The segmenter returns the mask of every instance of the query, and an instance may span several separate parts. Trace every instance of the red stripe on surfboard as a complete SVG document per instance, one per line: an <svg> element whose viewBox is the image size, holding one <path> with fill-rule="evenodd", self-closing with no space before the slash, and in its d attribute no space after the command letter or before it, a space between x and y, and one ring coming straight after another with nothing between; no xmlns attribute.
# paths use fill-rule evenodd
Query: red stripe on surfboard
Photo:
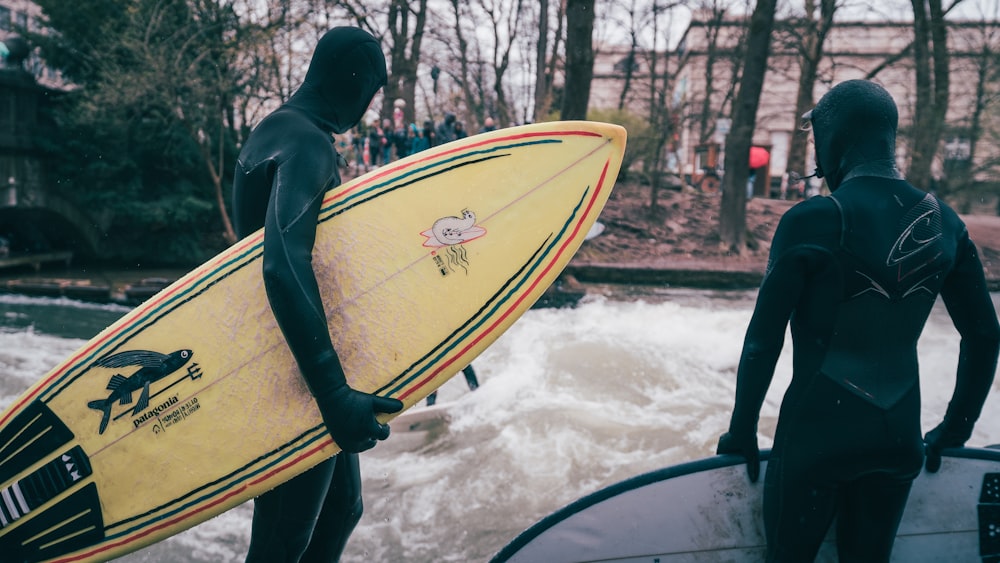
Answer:
<svg viewBox="0 0 1000 563"><path fill-rule="evenodd" d="M537 276L527 291L523 292L513 305L509 308L491 325L457 353L443 363L434 371L398 396L399 399L404 399L423 386L466 353L486 336L496 330L497 326L513 313L516 308L523 302L525 298L535 290L543 277L548 274L565 251L570 242L579 235L582 219L576 225L571 236L567 238L554 257L546 266L541 275ZM610 160L607 160L605 164L593 196L589 201L585 212L582 217L587 217L591 212L598 195L603 191Z"/></svg>
<svg viewBox="0 0 1000 563"><path fill-rule="evenodd" d="M66 370L75 366L80 359L90 353L96 348L119 335L121 331L131 327L132 323L121 326L117 331L105 335L98 340L90 342L87 346L79 350L64 363L62 368L52 372L42 380L42 385L38 385L32 392L23 396L18 400L0 416L0 426L6 423L14 413L18 412L25 405L47 389L51 382L64 374ZM152 299L145 302L131 313L137 318L144 316L151 310L195 282L201 280L204 276L196 276L184 284L176 287L165 293L159 293ZM220 258L217 262L224 261L233 255L238 254L250 246L257 243L259 237L248 237L237 247Z"/></svg>
<svg viewBox="0 0 1000 563"><path fill-rule="evenodd" d="M394 173L401 169L410 167L416 164L439 159L446 156L483 146L514 140L542 137L571 136L603 137L603 135L594 131L578 130L523 133L481 141L473 144L454 148L438 154L429 155L414 162L409 162L401 166L397 165L379 168L378 172L364 182L324 200L323 205L344 197L365 186Z"/></svg>

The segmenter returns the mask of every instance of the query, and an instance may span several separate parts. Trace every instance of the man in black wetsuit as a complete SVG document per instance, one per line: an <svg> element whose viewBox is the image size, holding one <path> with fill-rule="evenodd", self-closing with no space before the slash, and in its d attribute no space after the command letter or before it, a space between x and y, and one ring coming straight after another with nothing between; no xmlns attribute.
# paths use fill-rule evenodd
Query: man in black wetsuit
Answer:
<svg viewBox="0 0 1000 563"><path fill-rule="evenodd" d="M234 187L234 218L239 237L264 227L263 276L269 303L299 368L318 405L326 426L343 452L255 499L252 535L247 561L264 563L337 561L362 512L360 475L357 453L371 448L389 435L389 426L377 423L376 413L397 413L403 406L400 401L351 390L331 340L311 260L318 215L324 192L340 183L338 160L331 133L344 133L356 125L387 78L384 56L377 41L363 29L340 27L327 32L318 43L303 84L288 101L262 121L248 137L237 162Z"/></svg>
<svg viewBox="0 0 1000 563"><path fill-rule="evenodd" d="M764 514L769 561L811 562L836 514L840 561L887 561L913 479L918 475L926 453L928 471L938 470L941 448L962 446L971 434L993 380L1000 343L1000 329L976 249L958 215L932 195L908 185L895 166L896 105L885 90L872 82L856 80L837 84L807 116L814 133L818 177L825 177L832 195L801 202L783 215L773 239L767 270L746 335L738 371L735 405L728 432L719 439L718 452L745 455L751 481L760 474L756 424L790 321L793 344L793 378L783 399L764 487ZM926 320L939 293L961 337L956 386L943 422L921 440L919 384L916 345Z"/></svg>

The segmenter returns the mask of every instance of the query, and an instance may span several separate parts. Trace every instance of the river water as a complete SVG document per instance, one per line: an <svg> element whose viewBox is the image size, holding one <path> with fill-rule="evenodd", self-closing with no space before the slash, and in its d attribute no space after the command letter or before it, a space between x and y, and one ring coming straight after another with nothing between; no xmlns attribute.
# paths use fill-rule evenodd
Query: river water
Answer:
<svg viewBox="0 0 1000 563"><path fill-rule="evenodd" d="M451 423L420 432L395 431L389 440L362 455L366 510L342 560L346 562L377 561L438 562L485 561L524 528L576 498L639 473L712 455L719 435L727 426L742 338L754 304L755 292L601 287L574 309L532 309L474 363L482 386L470 394L461 375L447 383L440 391L439 403L450 403ZM120 306L0 295L0 408L10 404L27 386L128 309ZM219 563L242 561L247 545L252 508L249 502L180 535L120 559L124 562ZM952 391L959 340L940 302L935 308L920 344L925 429L938 423ZM790 347L787 343L761 415L761 446L769 447L780 399L790 377ZM1000 443L1000 387L996 384L969 446Z"/></svg>

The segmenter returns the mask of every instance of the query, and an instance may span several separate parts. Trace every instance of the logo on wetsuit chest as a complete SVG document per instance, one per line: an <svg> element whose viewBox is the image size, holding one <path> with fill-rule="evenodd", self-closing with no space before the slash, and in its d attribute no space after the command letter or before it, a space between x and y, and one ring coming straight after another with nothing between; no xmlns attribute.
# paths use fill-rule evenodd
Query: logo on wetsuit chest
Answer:
<svg viewBox="0 0 1000 563"><path fill-rule="evenodd" d="M112 418L116 421L124 417L133 419L135 429L145 421L159 417L165 411L180 401L176 395L156 403L152 409L144 413L150 406L151 401L185 379L197 380L202 376L201 367L196 363L188 364L194 354L191 350L183 349L167 354L145 350L126 351L106 356L95 362L91 367L115 370L114 374L110 376L106 389L111 393L105 398L88 402L88 407L102 413L98 434L103 434L111 421L115 406L130 406ZM186 372L170 384L154 392L152 386L183 368L187 364ZM139 392L139 398L133 402L134 392ZM122 373L131 370L129 376ZM198 399L192 399L196 406Z"/></svg>
<svg viewBox="0 0 1000 563"><path fill-rule="evenodd" d="M476 216L474 212L468 209L464 209L460 216L448 216L437 219L430 228L421 233L426 239L422 246L435 249L432 253L432 258L436 267L442 276L446 276L460 268L467 273L469 264L468 255L463 244L482 237L486 235L486 229L476 224Z"/></svg>

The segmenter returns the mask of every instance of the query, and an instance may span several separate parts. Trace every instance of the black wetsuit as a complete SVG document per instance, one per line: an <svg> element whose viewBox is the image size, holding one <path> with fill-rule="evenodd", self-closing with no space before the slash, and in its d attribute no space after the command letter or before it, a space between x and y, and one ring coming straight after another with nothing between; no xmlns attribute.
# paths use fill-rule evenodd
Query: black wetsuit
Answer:
<svg viewBox="0 0 1000 563"><path fill-rule="evenodd" d="M840 561L887 561L911 484L923 464L925 447L921 434L917 342L935 300L940 294L962 338L957 387L945 418L959 444L967 440L979 415L995 371L1000 328L975 247L958 215L934 197L895 177L893 168L866 176L863 162L857 162L853 172L840 170L831 196L811 199L794 206L782 218L773 238L767 271L746 336L737 377L737 397L729 431L720 442L720 453L743 453L751 458L756 447L756 422L790 323L793 342L793 378L782 402L764 489L764 514L770 561L812 561L835 515Z"/></svg>
<svg viewBox="0 0 1000 563"><path fill-rule="evenodd" d="M340 183L338 159L330 133L343 133L358 123L376 93L386 82L385 58L373 36L357 28L336 28L325 34L318 44L304 82L293 96L255 128L243 147L237 163L234 187L234 220L239 237L264 228L263 274L269 302L279 325L331 433L344 452L256 499L248 562L336 561L361 514L361 483L356 452L363 451L388 436L388 427L375 421L375 412L396 412L403 407L400 401L353 391L347 384L340 362L332 344L310 257L323 193Z"/></svg>

